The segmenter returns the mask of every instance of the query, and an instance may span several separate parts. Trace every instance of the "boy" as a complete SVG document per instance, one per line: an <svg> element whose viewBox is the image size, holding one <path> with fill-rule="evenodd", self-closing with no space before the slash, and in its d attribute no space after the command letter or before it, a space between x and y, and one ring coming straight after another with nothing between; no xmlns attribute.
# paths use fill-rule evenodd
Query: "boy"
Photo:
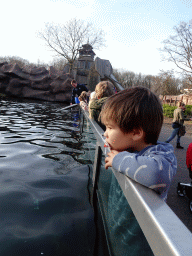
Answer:
<svg viewBox="0 0 192 256"><path fill-rule="evenodd" d="M177 165L176 159L172 145L165 143L157 142L163 122L163 112L161 104L158 98L149 90L143 87L133 87L135 88L126 89L111 97L107 100L101 113L101 121L105 124L106 128L104 135L111 149L111 151L105 159L105 167L106 169L111 166L116 170L135 180L139 183L156 191L164 201L166 200L168 191L173 177L176 173Z"/></svg>
<svg viewBox="0 0 192 256"><path fill-rule="evenodd" d="M172 179L176 172L177 164L172 145L165 143L157 142L163 122L163 112L161 104L158 98L149 90L143 87L134 87L122 91L108 98L103 107L100 115L101 121L105 124L106 128L104 135L111 149L111 151L105 159L105 169L111 166L116 170L135 180L141 184L154 190L158 193L163 200L166 200L168 190ZM122 255L127 256L131 256L135 255L144 256L154 255L121 189L114 175L112 175L110 186L108 201L108 209L107 222L109 234L109 241L113 241L112 246L114 255L118 255L120 249Z"/></svg>

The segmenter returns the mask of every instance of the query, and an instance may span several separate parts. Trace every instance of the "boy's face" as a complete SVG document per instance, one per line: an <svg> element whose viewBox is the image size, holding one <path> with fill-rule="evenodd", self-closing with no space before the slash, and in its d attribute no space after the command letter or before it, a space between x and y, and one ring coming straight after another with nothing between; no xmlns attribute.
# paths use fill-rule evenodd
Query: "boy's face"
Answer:
<svg viewBox="0 0 192 256"><path fill-rule="evenodd" d="M72 83L72 87L76 88L77 87L77 83Z"/></svg>
<svg viewBox="0 0 192 256"><path fill-rule="evenodd" d="M131 148L132 149L134 149L134 144L135 144L133 139L134 133L132 132L127 133L123 133L117 124L113 121L108 121L106 124L105 122L106 130L104 134L106 141L110 146L111 148L111 150L124 151Z"/></svg>

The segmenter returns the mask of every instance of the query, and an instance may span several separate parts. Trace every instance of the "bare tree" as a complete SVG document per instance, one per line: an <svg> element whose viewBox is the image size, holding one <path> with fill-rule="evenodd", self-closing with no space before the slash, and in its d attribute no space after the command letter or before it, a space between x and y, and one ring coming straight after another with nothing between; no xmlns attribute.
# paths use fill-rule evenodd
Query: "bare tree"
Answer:
<svg viewBox="0 0 192 256"><path fill-rule="evenodd" d="M67 63L66 59L62 58L54 58L50 63L50 65L54 67L56 69L61 71L64 70L65 67Z"/></svg>
<svg viewBox="0 0 192 256"><path fill-rule="evenodd" d="M10 64L15 64L15 63L19 65L21 68L25 66L25 65L29 65L30 63L28 60L21 58L17 56L7 56L3 57L0 57L0 62L6 62Z"/></svg>
<svg viewBox="0 0 192 256"><path fill-rule="evenodd" d="M191 81L188 77L184 76L181 78L181 81L180 90L187 89L192 89L192 79Z"/></svg>
<svg viewBox="0 0 192 256"><path fill-rule="evenodd" d="M95 29L91 23L85 23L84 21L75 19L70 20L64 25L54 25L47 23L43 32L38 33L39 37L44 40L49 49L53 50L57 56L64 57L68 62L70 66L70 70L72 70L75 59L76 60L79 50L83 44L89 43L94 49L98 49L103 46L105 43L103 30L99 30Z"/></svg>
<svg viewBox="0 0 192 256"><path fill-rule="evenodd" d="M116 78L121 85L125 88L127 88L135 86L135 80L136 76L134 72L128 71L123 70L113 69L113 73Z"/></svg>
<svg viewBox="0 0 192 256"><path fill-rule="evenodd" d="M181 71L181 73L185 73L188 77L192 77L192 26L184 22L181 22L180 25L176 26L173 28L175 33L175 35L169 37L169 39L163 41L164 45L164 49L160 49L164 54L164 60L167 60L174 63Z"/></svg>
<svg viewBox="0 0 192 256"><path fill-rule="evenodd" d="M113 73L114 75L121 85L125 88L133 87L138 86L142 86L148 88L152 91L157 95L167 95L171 94L172 95L176 95L180 94L181 79L175 78L173 70L167 71L161 70L161 71L158 76L146 75L140 74L142 73L136 74L134 72L115 69L114 68Z"/></svg>
<svg viewBox="0 0 192 256"><path fill-rule="evenodd" d="M180 79L176 78L175 78L173 70L167 71L161 70L161 72L159 74L159 88L158 87L156 88L160 89L161 95L178 95L180 94L180 90L179 86L181 82L180 83Z"/></svg>

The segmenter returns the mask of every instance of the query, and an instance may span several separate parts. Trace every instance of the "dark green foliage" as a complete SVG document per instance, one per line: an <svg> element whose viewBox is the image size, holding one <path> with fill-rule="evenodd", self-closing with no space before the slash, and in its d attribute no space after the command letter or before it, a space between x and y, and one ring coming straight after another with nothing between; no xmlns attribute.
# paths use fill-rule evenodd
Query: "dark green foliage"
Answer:
<svg viewBox="0 0 192 256"><path fill-rule="evenodd" d="M169 117L169 118L173 118L173 114L174 110L178 107L176 106L170 106L167 104L163 104L163 115ZM186 107L185 105L186 109L184 113L185 116L191 116L192 114L192 105L186 105Z"/></svg>
<svg viewBox="0 0 192 256"><path fill-rule="evenodd" d="M167 104L163 104L163 115L169 117L169 118L173 118L173 114L174 110L178 107L176 106L170 106Z"/></svg>
<svg viewBox="0 0 192 256"><path fill-rule="evenodd" d="M185 108L186 106L185 115L190 116L192 115L192 105L186 105Z"/></svg>

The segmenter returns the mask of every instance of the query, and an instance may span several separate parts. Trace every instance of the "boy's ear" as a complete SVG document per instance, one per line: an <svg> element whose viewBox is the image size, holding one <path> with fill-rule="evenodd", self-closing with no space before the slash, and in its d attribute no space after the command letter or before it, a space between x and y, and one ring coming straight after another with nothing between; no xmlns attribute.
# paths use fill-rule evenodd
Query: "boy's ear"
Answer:
<svg viewBox="0 0 192 256"><path fill-rule="evenodd" d="M143 129L139 128L138 129L134 129L132 134L133 136L133 140L136 141L137 141L143 138L144 137L144 133Z"/></svg>

